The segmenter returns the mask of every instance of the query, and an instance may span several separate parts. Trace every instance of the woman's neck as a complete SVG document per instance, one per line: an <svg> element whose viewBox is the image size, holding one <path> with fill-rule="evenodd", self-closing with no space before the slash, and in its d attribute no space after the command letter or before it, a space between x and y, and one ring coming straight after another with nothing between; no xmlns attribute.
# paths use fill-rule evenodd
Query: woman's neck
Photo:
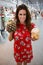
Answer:
<svg viewBox="0 0 43 65"><path fill-rule="evenodd" d="M19 23L24 25L26 24L24 23Z"/></svg>

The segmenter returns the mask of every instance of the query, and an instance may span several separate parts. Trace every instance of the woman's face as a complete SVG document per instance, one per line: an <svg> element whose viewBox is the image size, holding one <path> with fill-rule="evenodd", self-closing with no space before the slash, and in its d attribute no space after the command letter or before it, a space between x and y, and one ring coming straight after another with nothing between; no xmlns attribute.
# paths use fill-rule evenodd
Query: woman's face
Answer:
<svg viewBox="0 0 43 65"><path fill-rule="evenodd" d="M24 22L26 19L26 11L22 9L22 10L19 11L18 16L20 23L24 24Z"/></svg>

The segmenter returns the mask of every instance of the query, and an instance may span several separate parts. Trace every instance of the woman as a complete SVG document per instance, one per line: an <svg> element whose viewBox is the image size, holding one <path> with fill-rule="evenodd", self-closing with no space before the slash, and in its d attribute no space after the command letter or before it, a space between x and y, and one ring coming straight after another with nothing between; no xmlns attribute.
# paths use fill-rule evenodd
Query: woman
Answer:
<svg viewBox="0 0 43 65"><path fill-rule="evenodd" d="M9 38L10 42L13 38L14 40L14 56L15 60L17 63L17 65L22 65L22 62L24 62L24 65L27 65L27 63L30 63L33 57L32 47L31 42L31 31L33 27L34 29L35 25L31 23L31 16L29 11L26 5L22 4L23 5L19 5L17 8L16 13L15 19L16 17L16 26L17 28L15 32L11 32L9 36Z"/></svg>

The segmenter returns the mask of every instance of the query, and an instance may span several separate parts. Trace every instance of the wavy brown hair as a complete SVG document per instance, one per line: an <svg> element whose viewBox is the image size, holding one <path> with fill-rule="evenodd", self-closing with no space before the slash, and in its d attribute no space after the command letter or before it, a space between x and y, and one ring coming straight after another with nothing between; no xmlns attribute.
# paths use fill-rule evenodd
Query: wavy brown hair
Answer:
<svg viewBox="0 0 43 65"><path fill-rule="evenodd" d="M18 16L19 11L23 9L24 10L26 11L26 18L25 22L26 26L30 32L31 30L31 16L27 6L23 4L22 4L18 6L16 12L16 17L15 15L16 21L17 29L19 26L20 22Z"/></svg>

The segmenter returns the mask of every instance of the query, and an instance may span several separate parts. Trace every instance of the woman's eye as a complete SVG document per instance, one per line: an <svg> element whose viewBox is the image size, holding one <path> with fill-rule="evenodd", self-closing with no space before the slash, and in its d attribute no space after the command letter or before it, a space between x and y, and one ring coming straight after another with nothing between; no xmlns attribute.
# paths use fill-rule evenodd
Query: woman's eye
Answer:
<svg viewBox="0 0 43 65"><path fill-rule="evenodd" d="M19 14L22 15L27 15L25 14Z"/></svg>
<svg viewBox="0 0 43 65"><path fill-rule="evenodd" d="M21 13L20 15L22 15Z"/></svg>
<svg viewBox="0 0 43 65"><path fill-rule="evenodd" d="M22 14L25 15L27 14Z"/></svg>

